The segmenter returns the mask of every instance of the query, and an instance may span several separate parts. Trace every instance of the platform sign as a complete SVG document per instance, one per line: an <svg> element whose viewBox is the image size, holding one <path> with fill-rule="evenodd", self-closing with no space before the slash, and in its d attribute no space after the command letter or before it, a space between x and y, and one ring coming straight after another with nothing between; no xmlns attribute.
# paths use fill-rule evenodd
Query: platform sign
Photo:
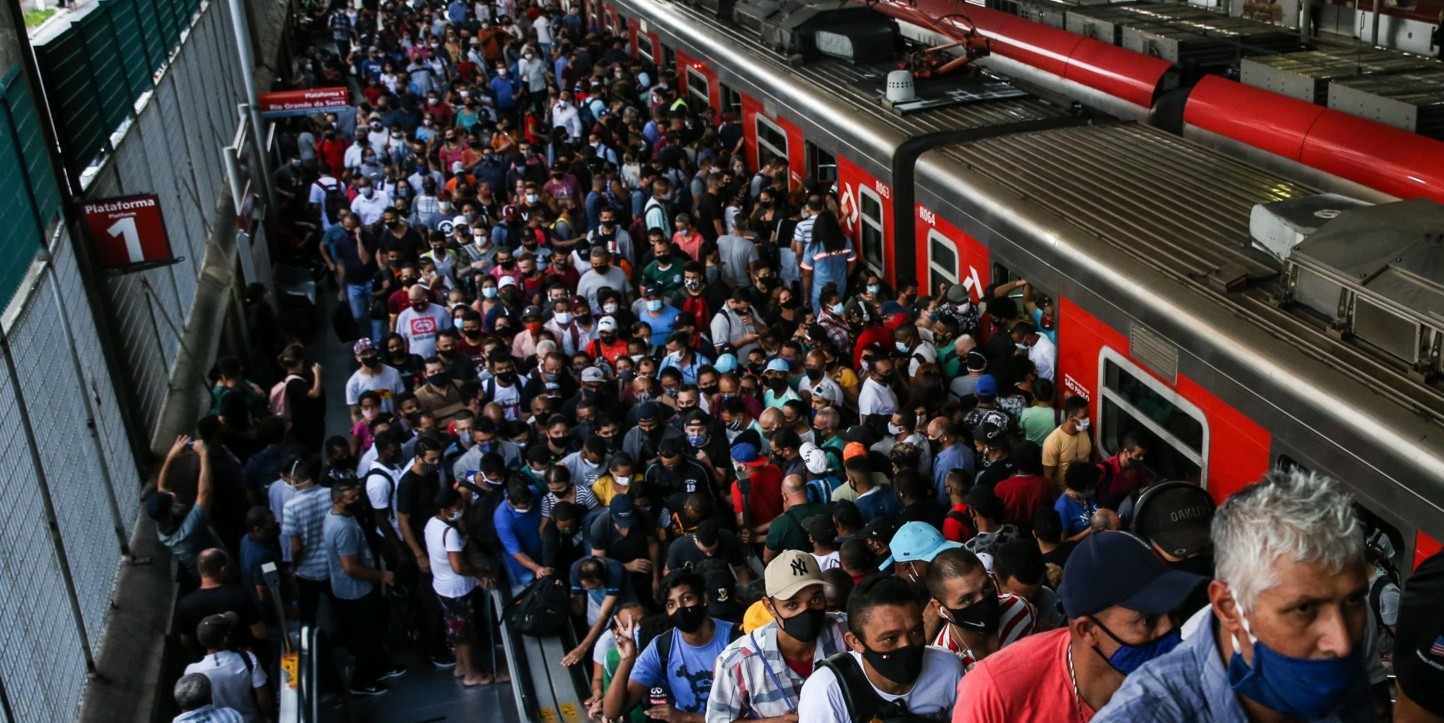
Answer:
<svg viewBox="0 0 1444 723"><path fill-rule="evenodd" d="M159 201L157 195L136 195L131 196L92 200L82 204L88 230L98 262L102 267L110 269L130 270L161 265L175 261L164 223Z"/></svg>
<svg viewBox="0 0 1444 723"><path fill-rule="evenodd" d="M261 116L266 119L347 111L351 109L348 89L344 87L333 87L263 93L259 94L258 109Z"/></svg>

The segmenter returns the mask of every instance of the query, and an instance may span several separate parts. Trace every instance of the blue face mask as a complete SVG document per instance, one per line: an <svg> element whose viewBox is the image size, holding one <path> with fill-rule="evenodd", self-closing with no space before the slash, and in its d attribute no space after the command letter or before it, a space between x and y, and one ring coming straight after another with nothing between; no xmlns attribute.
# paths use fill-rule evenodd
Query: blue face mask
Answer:
<svg viewBox="0 0 1444 723"><path fill-rule="evenodd" d="M494 287L483 287L482 291L483 297L489 299L497 297L497 289Z"/></svg>
<svg viewBox="0 0 1444 723"><path fill-rule="evenodd" d="M1147 644L1139 645L1130 644L1121 640L1096 618L1092 618L1093 622L1121 647L1106 659L1108 664L1126 676L1130 674L1147 662L1169 652L1178 646L1181 641L1181 632L1177 628ZM1095 646L1095 651L1101 654Z"/></svg>
<svg viewBox="0 0 1444 723"><path fill-rule="evenodd" d="M695 447L701 447L707 440L707 434L687 434L687 440L689 444Z"/></svg>
<svg viewBox="0 0 1444 723"><path fill-rule="evenodd" d="M844 311L844 305L839 303L831 306L830 309L835 315L841 316Z"/></svg>
<svg viewBox="0 0 1444 723"><path fill-rule="evenodd" d="M872 284L866 286L867 293L876 295L880 290L880 286L876 284Z"/></svg>
<svg viewBox="0 0 1444 723"><path fill-rule="evenodd" d="M662 310L663 305L663 301L659 299L652 300L647 300L646 305L647 309L652 312L658 312Z"/></svg>
<svg viewBox="0 0 1444 723"><path fill-rule="evenodd" d="M899 352L904 353L908 353L908 345L904 342L898 341L895 342L895 346Z"/></svg>
<svg viewBox="0 0 1444 723"><path fill-rule="evenodd" d="M1274 651L1249 634L1253 644L1253 667L1249 667L1238 650L1239 644L1235 639L1235 650L1228 666L1227 675L1230 686L1235 692L1273 710L1292 717L1310 720L1321 718L1339 706L1363 668L1356 649L1349 657L1325 659L1299 659ZM1249 627L1244 619L1245 631Z"/></svg>

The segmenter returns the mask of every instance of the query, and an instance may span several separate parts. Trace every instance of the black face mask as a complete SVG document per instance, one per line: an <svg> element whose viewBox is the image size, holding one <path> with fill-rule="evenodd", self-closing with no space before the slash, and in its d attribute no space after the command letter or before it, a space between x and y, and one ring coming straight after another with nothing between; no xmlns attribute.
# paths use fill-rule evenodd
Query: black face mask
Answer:
<svg viewBox="0 0 1444 723"><path fill-rule="evenodd" d="M824 375L824 370L818 369L808 368L805 373L809 380L813 382L816 382L822 379Z"/></svg>
<svg viewBox="0 0 1444 723"><path fill-rule="evenodd" d="M515 372L504 372L496 375L498 380L507 385L511 385L515 383L517 378Z"/></svg>
<svg viewBox="0 0 1444 723"><path fill-rule="evenodd" d="M427 375L426 379L428 383L434 386L445 386L449 379L449 375L445 372Z"/></svg>
<svg viewBox="0 0 1444 723"><path fill-rule="evenodd" d="M681 632L685 634L690 634L697 631L706 620L707 612L705 605L699 604L688 607L680 606L674 611L669 616L674 626Z"/></svg>
<svg viewBox="0 0 1444 723"><path fill-rule="evenodd" d="M983 599L971 605L961 608L946 608L948 616L954 624L965 630L976 633L991 634L997 632L1001 611L1001 604L996 592L990 589L985 589L983 593Z"/></svg>
<svg viewBox="0 0 1444 723"><path fill-rule="evenodd" d="M925 645L911 645L883 653L865 648L861 656L883 677L898 685L911 685L917 681L922 670L925 652Z"/></svg>
<svg viewBox="0 0 1444 723"><path fill-rule="evenodd" d="M787 387L788 383L786 378L772 378L768 380L768 385L776 394L782 394Z"/></svg>
<svg viewBox="0 0 1444 723"><path fill-rule="evenodd" d="M779 618L779 624L786 634L798 641L804 643L812 643L819 638L827 621L825 610L808 608L801 613L789 618Z"/></svg>
<svg viewBox="0 0 1444 723"><path fill-rule="evenodd" d="M372 369L380 367L383 364L378 356L368 356L362 358L362 364L368 368L372 368Z"/></svg>

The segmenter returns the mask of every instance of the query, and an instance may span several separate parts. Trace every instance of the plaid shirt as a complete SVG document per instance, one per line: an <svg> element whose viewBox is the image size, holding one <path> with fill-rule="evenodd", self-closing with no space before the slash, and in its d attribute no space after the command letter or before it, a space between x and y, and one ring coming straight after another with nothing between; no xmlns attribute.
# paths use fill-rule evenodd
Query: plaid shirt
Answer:
<svg viewBox="0 0 1444 723"><path fill-rule="evenodd" d="M715 678L709 696L705 716L706 723L730 723L741 718L754 719L780 716L796 710L805 678L799 675L784 661L777 644L778 623L773 621L734 641L719 655ZM846 616L839 613L827 613L827 625L818 639L813 658L814 665L828 657L847 650L843 636L846 630Z"/></svg>
<svg viewBox="0 0 1444 723"><path fill-rule="evenodd" d="M200 708L180 714L173 719L173 723L243 723L243 718L238 712L231 708L215 708L210 703Z"/></svg>
<svg viewBox="0 0 1444 723"><path fill-rule="evenodd" d="M281 537L288 540L285 544L289 547L289 537L299 537L302 545L302 557L293 561L296 576L311 581L327 581L329 577L328 558L323 544L324 522L333 504L328 488L316 486L299 492L284 504L281 525Z"/></svg>

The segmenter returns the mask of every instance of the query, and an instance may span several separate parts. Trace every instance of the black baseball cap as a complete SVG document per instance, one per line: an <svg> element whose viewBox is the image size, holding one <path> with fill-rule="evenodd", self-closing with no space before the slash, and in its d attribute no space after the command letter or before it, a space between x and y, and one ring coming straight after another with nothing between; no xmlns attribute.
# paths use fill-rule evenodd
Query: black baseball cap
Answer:
<svg viewBox="0 0 1444 723"><path fill-rule="evenodd" d="M1206 549L1210 543L1210 528L1216 505L1211 496L1200 486L1185 481L1172 481L1153 486L1143 493L1137 500L1131 526L1133 532L1144 540L1155 544L1166 553L1178 558L1190 557Z"/></svg>
<svg viewBox="0 0 1444 723"><path fill-rule="evenodd" d="M612 522L622 529L630 528L636 522L636 513L630 496L626 494L616 494L609 503L609 512Z"/></svg>
<svg viewBox="0 0 1444 723"><path fill-rule="evenodd" d="M1104 531L1087 536L1072 552L1065 567L1059 593L1067 618L1072 619L1092 615L1114 606L1145 613L1162 614L1176 610L1207 577L1170 569L1142 540L1126 532Z"/></svg>

